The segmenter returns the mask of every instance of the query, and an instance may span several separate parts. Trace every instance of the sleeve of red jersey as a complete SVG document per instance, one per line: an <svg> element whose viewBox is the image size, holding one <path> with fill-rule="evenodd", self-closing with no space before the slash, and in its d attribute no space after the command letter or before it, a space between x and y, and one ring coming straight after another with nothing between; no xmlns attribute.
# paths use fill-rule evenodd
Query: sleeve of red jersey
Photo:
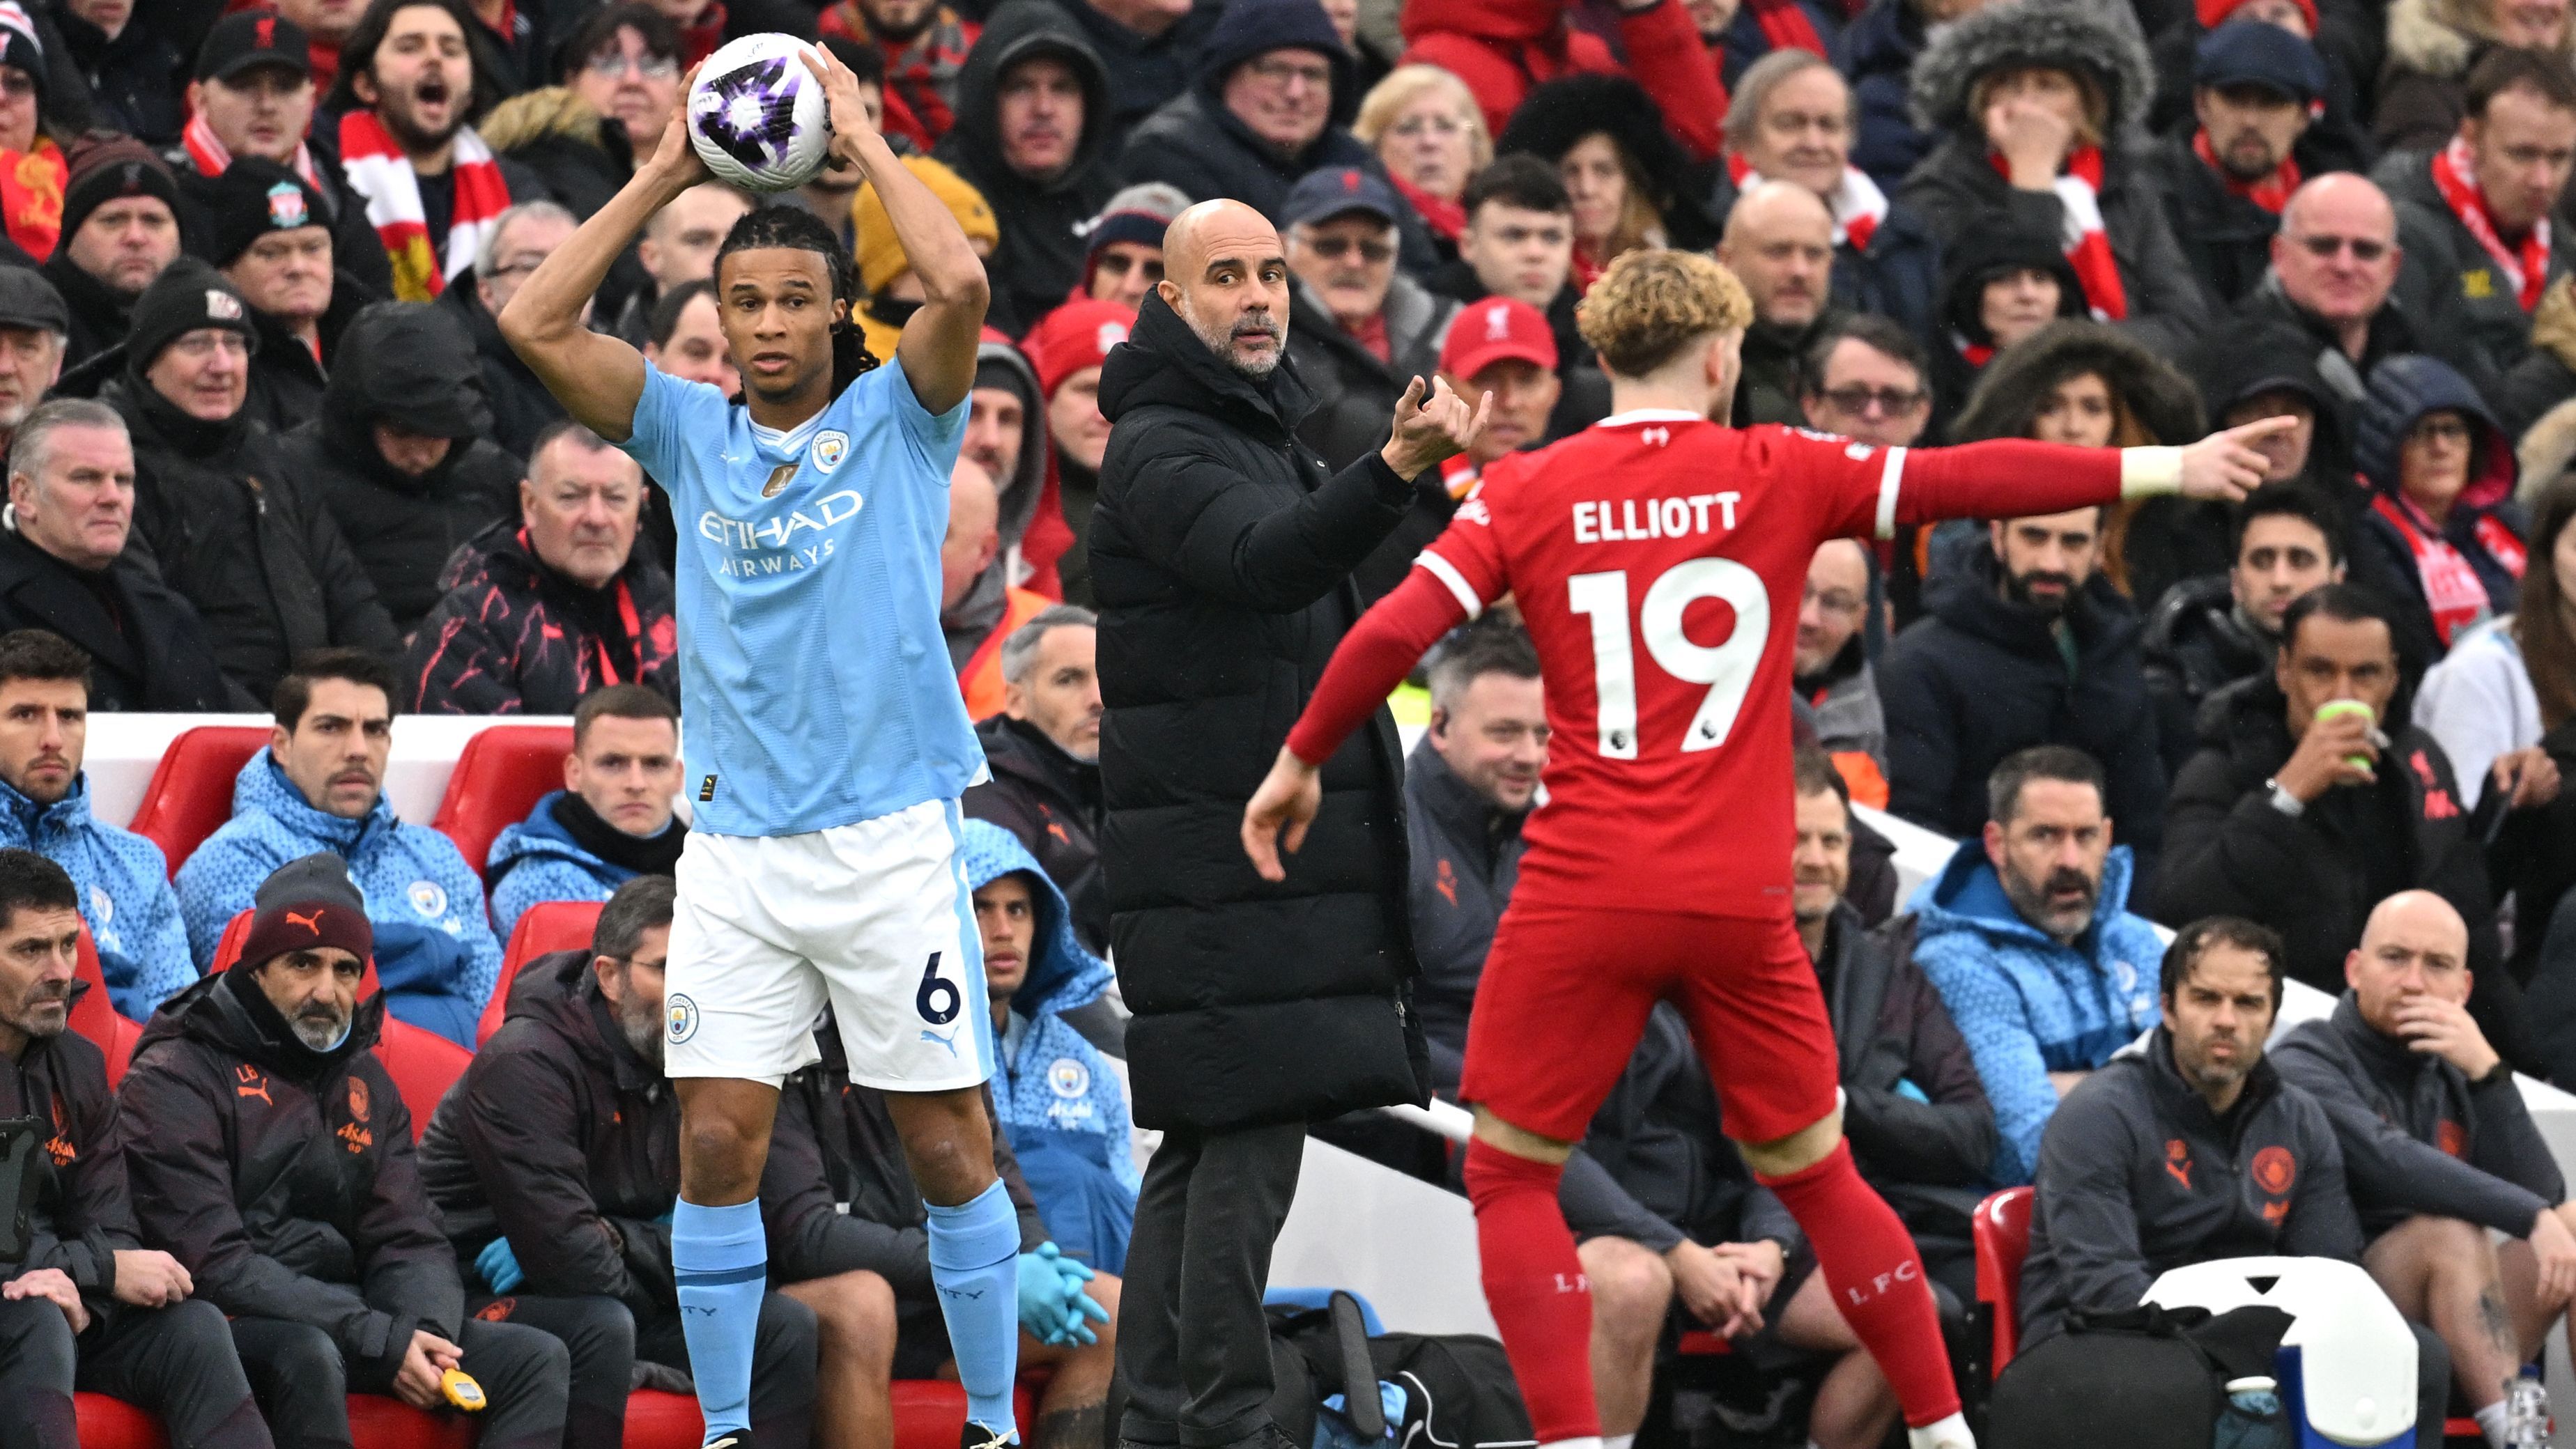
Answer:
<svg viewBox="0 0 2576 1449"><path fill-rule="evenodd" d="M1290 752L1309 765L1320 766L1393 692L1429 648L1457 625L1478 616L1486 605L1509 591L1484 502L1471 496L1459 509L1448 530L1424 550L1403 582L1369 609L1339 645L1285 744Z"/></svg>
<svg viewBox="0 0 2576 1449"><path fill-rule="evenodd" d="M1897 527L1955 518L2005 518L2049 514L2120 499L2132 471L2142 479L2137 492L2173 491L2159 474L2171 471L2125 467L2124 453L2171 451L2085 448L2015 439L1992 440L1939 449L1882 448L1790 433L1791 444L1810 459L1811 495L1829 507L1823 536L1893 538Z"/></svg>

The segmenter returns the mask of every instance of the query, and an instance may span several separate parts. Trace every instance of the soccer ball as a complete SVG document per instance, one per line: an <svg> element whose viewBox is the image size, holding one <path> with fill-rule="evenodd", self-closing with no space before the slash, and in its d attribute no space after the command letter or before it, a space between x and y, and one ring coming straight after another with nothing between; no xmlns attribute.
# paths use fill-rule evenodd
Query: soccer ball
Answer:
<svg viewBox="0 0 2576 1449"><path fill-rule="evenodd" d="M832 135L824 89L802 59L813 48L791 36L774 32L744 36L717 49L702 65L687 99L689 136L702 161L718 179L757 192L787 192L805 184L825 165Z"/></svg>

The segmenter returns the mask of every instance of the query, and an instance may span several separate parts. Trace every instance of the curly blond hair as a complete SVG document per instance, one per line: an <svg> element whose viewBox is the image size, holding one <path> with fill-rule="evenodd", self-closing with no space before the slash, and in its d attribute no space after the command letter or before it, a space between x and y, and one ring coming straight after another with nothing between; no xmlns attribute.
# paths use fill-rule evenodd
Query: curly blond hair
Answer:
<svg viewBox="0 0 2576 1449"><path fill-rule="evenodd" d="M1745 329L1754 317L1753 304L1739 280L1725 267L1703 253L1644 248L1618 256L1594 283L1577 307L1578 330L1612 372L1632 378L1650 376L1695 340L1720 332Z"/></svg>

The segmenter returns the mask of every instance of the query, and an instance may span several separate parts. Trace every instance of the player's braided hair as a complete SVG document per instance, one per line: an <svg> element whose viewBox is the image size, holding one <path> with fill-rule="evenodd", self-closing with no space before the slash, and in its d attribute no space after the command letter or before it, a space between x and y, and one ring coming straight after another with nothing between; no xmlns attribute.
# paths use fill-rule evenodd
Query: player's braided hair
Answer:
<svg viewBox="0 0 2576 1449"><path fill-rule="evenodd" d="M1594 284L1577 308L1578 329L1613 373L1632 378L1646 377L1671 361L1686 345L1715 333L1748 327L1753 317L1753 306L1741 283L1725 268L1705 254L1661 249L1639 249L1619 256Z"/></svg>
<svg viewBox="0 0 2576 1449"><path fill-rule="evenodd" d="M776 204L758 207L735 220L715 256L715 273L720 278L724 258L737 251L768 248L802 249L821 253L831 282L831 297L855 310L859 303L850 253L830 227L813 214L795 206ZM865 346L862 332L855 321L846 316L833 324L833 392L836 396L856 378L882 364Z"/></svg>

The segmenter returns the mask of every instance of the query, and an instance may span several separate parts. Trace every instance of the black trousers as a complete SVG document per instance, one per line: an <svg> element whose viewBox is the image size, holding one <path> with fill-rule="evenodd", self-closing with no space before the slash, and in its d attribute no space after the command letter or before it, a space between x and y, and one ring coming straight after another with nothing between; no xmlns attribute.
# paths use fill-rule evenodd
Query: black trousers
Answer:
<svg viewBox="0 0 2576 1449"><path fill-rule="evenodd" d="M329 1333L307 1324L262 1317L234 1318L231 1334L254 1395L267 1416L277 1449L354 1449L345 1396L350 1393L390 1394L392 1374L373 1364L361 1365L353 1374ZM478 1416L477 1449L554 1449L563 1442L570 1363L564 1343L537 1328L467 1319L458 1336L463 1371L478 1382L489 1404Z"/></svg>
<svg viewBox="0 0 2576 1449"><path fill-rule="evenodd" d="M1144 1173L1122 1288L1117 1357L1127 1396L1119 1436L1141 1444L1215 1449L1252 1439L1269 1424L1267 1409L1273 1386L1268 1328L1262 1305L1274 1242L1294 1197L1307 1133L1302 1123L1228 1131L1167 1133Z"/></svg>
<svg viewBox="0 0 2576 1449"><path fill-rule="evenodd" d="M467 1310L479 1321L516 1324L540 1330L562 1341L568 1354L570 1376L564 1438L565 1449L618 1449L622 1443L628 1397L636 1358L636 1327L628 1306L607 1296L560 1297L513 1295L469 1297Z"/></svg>
<svg viewBox="0 0 2576 1449"><path fill-rule="evenodd" d="M158 1310L123 1305L76 1339L62 1310L47 1300L0 1301L0 1449L78 1449L72 1393L76 1390L108 1394L160 1416L174 1449L267 1449L272 1444L219 1309L196 1299Z"/></svg>
<svg viewBox="0 0 2576 1449"><path fill-rule="evenodd" d="M776 1291L764 1295L756 1329L749 1408L754 1449L807 1449L812 1433L819 1350L819 1326L811 1308ZM649 1362L687 1369L689 1358L680 1316L676 1311L636 1325L635 1356Z"/></svg>

